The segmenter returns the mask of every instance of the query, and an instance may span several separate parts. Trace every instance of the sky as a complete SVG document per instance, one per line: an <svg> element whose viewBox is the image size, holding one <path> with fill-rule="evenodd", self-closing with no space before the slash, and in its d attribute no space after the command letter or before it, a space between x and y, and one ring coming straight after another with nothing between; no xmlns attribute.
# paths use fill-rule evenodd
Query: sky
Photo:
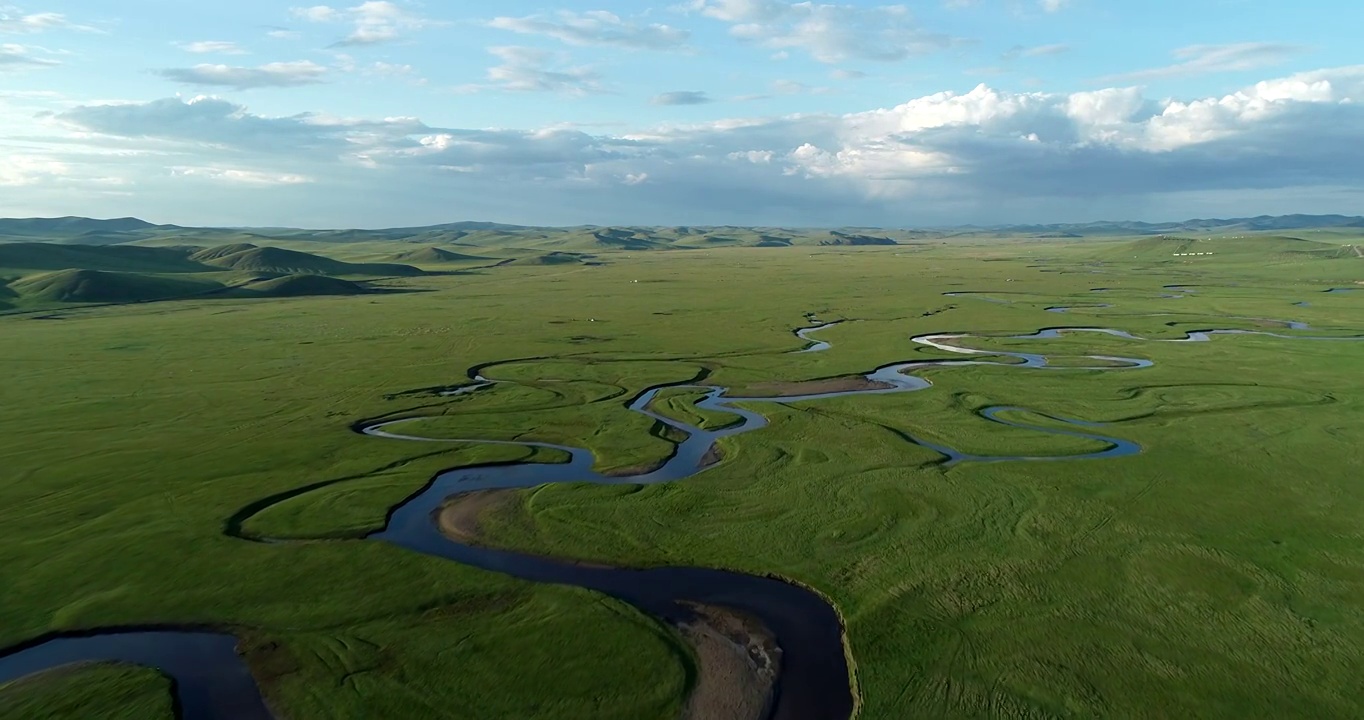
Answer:
<svg viewBox="0 0 1364 720"><path fill-rule="evenodd" d="M1357 41L1364 3L1348 0L1281 3L1262 0L956 0L801 2L750 0L427 1L353 0L330 6L253 0L190 3L167 0L0 0L0 217L84 215L192 225L325 227L403 227L467 220L546 225L607 224L915 227L1364 212L1364 54Z"/></svg>

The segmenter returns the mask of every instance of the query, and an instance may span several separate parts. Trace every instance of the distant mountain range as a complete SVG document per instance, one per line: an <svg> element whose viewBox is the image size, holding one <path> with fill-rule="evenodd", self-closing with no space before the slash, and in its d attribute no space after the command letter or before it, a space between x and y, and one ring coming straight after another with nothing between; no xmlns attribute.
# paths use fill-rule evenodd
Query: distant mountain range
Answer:
<svg viewBox="0 0 1364 720"><path fill-rule="evenodd" d="M1041 238L1063 238L1243 232L1271 232L1306 229L1364 228L1364 216L1297 215L1220 219L1201 219L1163 223L1127 221L1059 224L936 227L916 229L854 227L830 229L719 226L699 227L596 226L540 227L469 221L426 226L382 229L211 228L158 225L135 218L93 219L80 217L0 219L0 242L49 242L90 245L113 245L139 241L178 242L195 245L253 242L257 240L289 240L340 243L385 241L476 247L514 247L545 250L646 250L689 247L746 246L913 244L962 237L1006 236Z"/></svg>
<svg viewBox="0 0 1364 720"><path fill-rule="evenodd" d="M1196 219L1179 222L1153 223L1130 221L1110 221L1075 224L1023 225L992 226L982 229L1022 234L1063 233L1081 236L1092 235L1112 235L1119 234L1148 235L1186 232L1244 230L1254 232L1330 228L1364 228L1364 217L1337 215L1315 215L1293 214L1293 215L1222 219Z"/></svg>

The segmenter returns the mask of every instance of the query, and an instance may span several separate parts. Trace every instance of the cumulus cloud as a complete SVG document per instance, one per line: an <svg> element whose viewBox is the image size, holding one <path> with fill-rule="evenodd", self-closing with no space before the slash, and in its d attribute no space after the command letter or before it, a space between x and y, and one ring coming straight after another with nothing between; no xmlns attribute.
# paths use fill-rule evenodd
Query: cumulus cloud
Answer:
<svg viewBox="0 0 1364 720"><path fill-rule="evenodd" d="M36 50L19 44L0 44L0 72L12 70L36 67L48 67L58 65L56 61L35 54Z"/></svg>
<svg viewBox="0 0 1364 720"><path fill-rule="evenodd" d="M310 61L276 62L254 67L231 66L223 64L201 64L188 68L172 68L155 71L163 77L178 83L201 86L222 86L241 90L271 87L294 87L322 83L327 68Z"/></svg>
<svg viewBox="0 0 1364 720"><path fill-rule="evenodd" d="M637 24L623 20L613 13L602 11L579 12L561 11L552 15L536 15L525 17L496 17L488 23L489 27L524 34L548 36L572 45L585 46L607 46L631 49L670 50L685 47L689 32L662 24Z"/></svg>
<svg viewBox="0 0 1364 720"><path fill-rule="evenodd" d="M688 9L730 24L730 32L734 37L782 52L799 49L822 63L836 63L851 59L892 62L945 49L957 42L949 36L928 32L919 27L905 5L874 7L808 2L787 3L774 0L693 0Z"/></svg>
<svg viewBox="0 0 1364 720"><path fill-rule="evenodd" d="M217 98L73 107L54 118L101 147L120 143L155 152L130 161L157 168L215 168L263 174L260 178L305 177L329 188L391 188L396 192L452 192L533 209L573 208L575 222L627 208L636 222L726 222L917 223L1005 218L944 217L973 209L1091 207L1112 200L1118 208L1174 194L1297 192L1312 186L1364 188L1364 66L1322 70L1259 82L1227 95L1175 100L1149 98L1138 88L1112 88L1080 93L1005 92L982 85L967 92L943 92L908 100L900 105L844 115L813 114L668 125L602 134L561 127L533 130L480 130L431 126L413 117L369 120L311 115L269 117ZM253 175L233 176L196 169L197 177L248 186ZM360 202L372 197L368 190L348 197ZM71 159L55 155L48 160L75 166ZM564 214L539 219L568 221Z"/></svg>
<svg viewBox="0 0 1364 720"><path fill-rule="evenodd" d="M226 41L196 41L194 42L177 43L177 47L187 52L198 54L246 54L248 52L234 42Z"/></svg>
<svg viewBox="0 0 1364 720"><path fill-rule="evenodd" d="M1100 78L1100 82L1109 83L1137 82L1168 77L1179 77L1230 71L1246 71L1279 64L1302 52L1303 48L1293 45L1277 43L1251 42L1222 45L1194 45L1175 50L1172 55L1178 61L1170 65Z"/></svg>
<svg viewBox="0 0 1364 720"><path fill-rule="evenodd" d="M656 105L672 106L677 105L698 105L712 103L713 99L704 91L675 91L659 94L650 101Z"/></svg>
<svg viewBox="0 0 1364 720"><path fill-rule="evenodd" d="M293 8L292 12L295 17L309 22L320 23L347 22L353 26L352 32L334 45L339 47L373 45L400 40L406 33L434 26L435 22L408 11L395 3L384 0L368 0L359 5L344 9L323 5Z"/></svg>

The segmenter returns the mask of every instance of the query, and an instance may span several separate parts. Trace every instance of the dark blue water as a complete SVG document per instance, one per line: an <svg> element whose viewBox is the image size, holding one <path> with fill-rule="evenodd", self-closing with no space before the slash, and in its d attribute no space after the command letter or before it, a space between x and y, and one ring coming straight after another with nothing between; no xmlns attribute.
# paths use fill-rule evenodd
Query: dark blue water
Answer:
<svg viewBox="0 0 1364 720"><path fill-rule="evenodd" d="M189 631L127 631L76 637L59 638L0 657L0 684L45 670L78 663L117 662L156 668L173 680L179 715L196 720L268 720L272 718L248 669L236 650L236 639L232 635ZM93 708L89 717L98 717Z"/></svg>

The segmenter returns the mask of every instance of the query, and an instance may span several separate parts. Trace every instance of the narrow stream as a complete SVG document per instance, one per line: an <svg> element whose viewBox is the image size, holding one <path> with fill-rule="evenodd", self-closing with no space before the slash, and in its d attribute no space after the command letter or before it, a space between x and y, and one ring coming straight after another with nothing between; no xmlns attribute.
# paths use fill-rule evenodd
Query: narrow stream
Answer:
<svg viewBox="0 0 1364 720"><path fill-rule="evenodd" d="M796 336L810 344L806 347L792 352L796 354L811 353L827 351L832 347L831 343L823 341L816 340L810 337L811 334L833 327L840 325L844 321L832 321L805 328L799 329L795 331Z"/></svg>

